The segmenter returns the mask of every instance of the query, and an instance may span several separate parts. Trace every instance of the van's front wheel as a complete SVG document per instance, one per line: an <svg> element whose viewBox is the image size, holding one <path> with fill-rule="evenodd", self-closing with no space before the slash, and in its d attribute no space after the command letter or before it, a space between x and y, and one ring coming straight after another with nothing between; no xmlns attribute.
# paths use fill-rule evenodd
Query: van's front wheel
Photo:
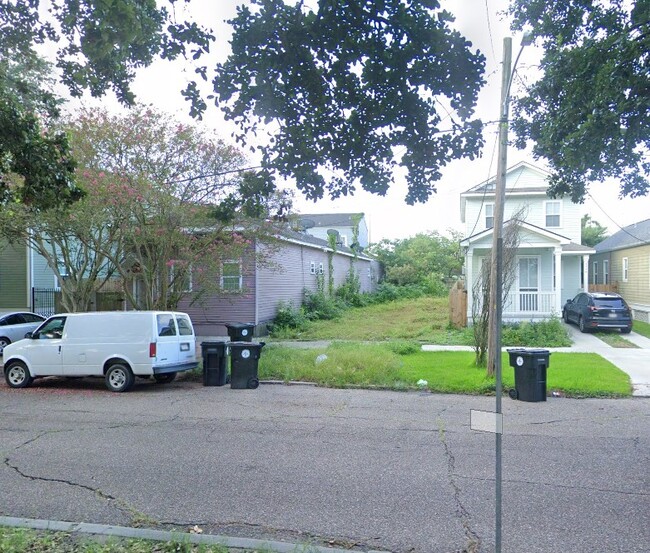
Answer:
<svg viewBox="0 0 650 553"><path fill-rule="evenodd" d="M126 392L133 386L135 378L130 368L123 364L119 363L113 365L107 370L105 378L106 384L109 390L115 392Z"/></svg>
<svg viewBox="0 0 650 553"><path fill-rule="evenodd" d="M25 364L21 361L14 361L9 364L5 370L5 379L8 385L13 388L24 388L30 386L34 380Z"/></svg>

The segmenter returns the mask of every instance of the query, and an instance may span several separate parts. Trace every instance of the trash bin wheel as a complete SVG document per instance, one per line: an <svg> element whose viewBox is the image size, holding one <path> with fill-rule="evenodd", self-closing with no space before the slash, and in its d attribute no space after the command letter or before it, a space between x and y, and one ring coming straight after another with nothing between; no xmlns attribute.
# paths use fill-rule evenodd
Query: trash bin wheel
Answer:
<svg viewBox="0 0 650 553"><path fill-rule="evenodd" d="M513 388L508 391L508 394L511 399L515 399L515 401L518 397L518 394L516 389Z"/></svg>
<svg viewBox="0 0 650 553"><path fill-rule="evenodd" d="M259 384L259 380L256 378L250 378L247 383L248 390L249 389L254 389L258 388Z"/></svg>

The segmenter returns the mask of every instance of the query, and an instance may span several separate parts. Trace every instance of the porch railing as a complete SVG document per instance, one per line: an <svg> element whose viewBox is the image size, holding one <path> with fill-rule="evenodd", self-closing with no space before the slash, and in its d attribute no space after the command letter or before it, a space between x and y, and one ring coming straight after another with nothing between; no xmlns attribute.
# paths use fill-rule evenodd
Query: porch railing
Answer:
<svg viewBox="0 0 650 553"><path fill-rule="evenodd" d="M559 313L559 308L556 307L556 296L555 292L537 291L538 292L524 291L516 291L509 294L505 299L503 305L503 315L541 314Z"/></svg>

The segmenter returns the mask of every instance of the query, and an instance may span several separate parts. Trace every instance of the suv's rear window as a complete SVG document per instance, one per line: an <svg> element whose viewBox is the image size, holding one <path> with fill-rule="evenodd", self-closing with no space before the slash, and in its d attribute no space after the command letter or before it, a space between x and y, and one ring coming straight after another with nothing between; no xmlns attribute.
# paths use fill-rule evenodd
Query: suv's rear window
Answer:
<svg viewBox="0 0 650 553"><path fill-rule="evenodd" d="M625 308L626 306L622 299L615 298L613 299L602 299L594 298L594 303L596 307L603 308Z"/></svg>

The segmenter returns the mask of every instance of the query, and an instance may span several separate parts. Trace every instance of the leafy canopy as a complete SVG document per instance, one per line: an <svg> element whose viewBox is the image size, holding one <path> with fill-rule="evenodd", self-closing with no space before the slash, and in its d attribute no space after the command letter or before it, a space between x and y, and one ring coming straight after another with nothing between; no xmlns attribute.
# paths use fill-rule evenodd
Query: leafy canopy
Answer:
<svg viewBox="0 0 650 553"><path fill-rule="evenodd" d="M609 237L607 228L602 226L600 223L594 220L586 213L581 219L581 244L592 247Z"/></svg>
<svg viewBox="0 0 650 553"><path fill-rule="evenodd" d="M573 201L582 202L589 181L600 181L609 177L620 179L620 195L635 197L647 194L649 189L650 160L648 153L650 142L650 2L646 0L609 0L549 2L545 0L513 0L511 7L515 29L531 26L533 34L543 44L544 54L541 65L543 77L530 88L526 97L517 102L514 127L519 137L518 144L522 148L528 140L534 141L534 156L548 158L552 171L550 193L555 196L570 195Z"/></svg>
<svg viewBox="0 0 650 553"><path fill-rule="evenodd" d="M281 0L252 0L251 6L240 6L233 21L232 53L225 62L217 67L214 88L220 108L242 129L237 139L243 142L262 130L272 135L268 144L260 147L265 168L275 175L295 179L296 185L310 199L319 199L327 192L332 197L350 194L358 187L383 196L394 181L394 170L397 165L404 167L408 189L406 200L409 204L428 200L441 176L441 168L452 159L477 156L482 145L481 122L472 118L478 90L483 83L484 58L462 35L450 27L454 17L434 0L319 0L314 10L301 1L290 5Z"/></svg>

